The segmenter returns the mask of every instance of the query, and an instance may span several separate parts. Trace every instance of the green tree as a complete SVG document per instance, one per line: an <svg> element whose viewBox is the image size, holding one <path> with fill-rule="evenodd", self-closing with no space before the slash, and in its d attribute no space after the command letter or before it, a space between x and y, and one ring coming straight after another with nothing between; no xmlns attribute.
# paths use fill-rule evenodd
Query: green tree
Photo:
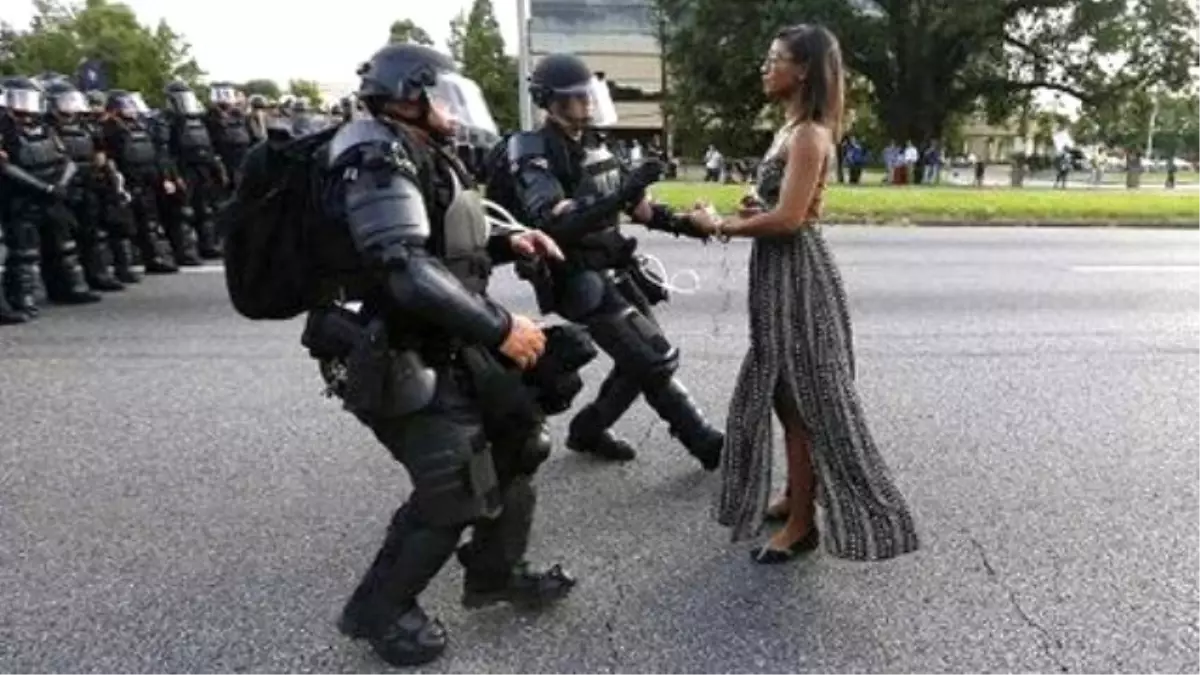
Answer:
<svg viewBox="0 0 1200 675"><path fill-rule="evenodd" d="M35 14L29 28L22 30L7 26L0 28L0 72L27 74L53 71L71 75L83 59L96 58L105 64L110 87L140 91L151 104L162 102L164 85L177 78L195 85L204 73L190 54L187 42L164 21L153 28L140 24L136 15L126 4L104 0L88 0L80 5L48 0L34 0Z"/></svg>
<svg viewBox="0 0 1200 675"><path fill-rule="evenodd" d="M319 106L323 104L321 93L318 85L315 81L307 80L289 80L288 91L294 96L301 97L307 97L313 106Z"/></svg>
<svg viewBox="0 0 1200 675"><path fill-rule="evenodd" d="M274 80L266 79L254 79L246 82L241 85L242 91L248 96L255 94L261 95L273 100L277 100L282 94L280 87Z"/></svg>
<svg viewBox="0 0 1200 675"><path fill-rule="evenodd" d="M406 43L414 43L428 46L432 46L434 42L429 33L410 19L402 19L393 22L389 29L389 36L388 40L389 44Z"/></svg>
<svg viewBox="0 0 1200 675"><path fill-rule="evenodd" d="M1177 88L1189 80L1188 65L1196 61L1195 11L1186 0L878 0L746 0L732 13L721 0L656 0L663 15L671 17L664 46L679 98L696 107L700 122L729 128L724 135L736 138L735 130L753 120L763 102L757 80L757 65L777 30L801 17L827 25L839 36L848 69L865 77L872 86L871 103L889 137L919 141L944 137L956 115L982 106L992 121L1006 120L1033 90L1056 90L1078 98L1088 108L1124 99L1154 83Z"/></svg>
<svg viewBox="0 0 1200 675"><path fill-rule="evenodd" d="M469 13L459 15L451 21L448 45L452 56L459 63L464 75L478 83L498 125L503 131L519 128L518 75L516 60L504 53L504 41L490 0L474 0Z"/></svg>

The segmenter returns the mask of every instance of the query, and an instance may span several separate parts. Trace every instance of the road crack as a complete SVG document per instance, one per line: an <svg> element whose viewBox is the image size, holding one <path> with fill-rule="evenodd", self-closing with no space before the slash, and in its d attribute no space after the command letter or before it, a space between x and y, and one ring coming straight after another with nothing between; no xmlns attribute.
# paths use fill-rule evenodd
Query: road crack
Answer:
<svg viewBox="0 0 1200 675"><path fill-rule="evenodd" d="M618 642L617 629L618 614L625 600L625 587L620 572L621 555L615 552L612 556L613 581L616 597L616 601L612 604L604 623L611 661L610 672L618 672L622 664L622 657Z"/></svg>
<svg viewBox="0 0 1200 675"><path fill-rule="evenodd" d="M976 551L987 576L995 582L1006 594L1017 616L1028 626L1038 633L1040 637L1039 642L1043 652L1050 661L1055 664L1060 673L1068 673L1069 669L1062 659L1060 653L1064 648L1063 642L1037 621L1027 612L1020 602L1015 591L1008 586L992 564L984 547L975 537L968 535L968 539Z"/></svg>

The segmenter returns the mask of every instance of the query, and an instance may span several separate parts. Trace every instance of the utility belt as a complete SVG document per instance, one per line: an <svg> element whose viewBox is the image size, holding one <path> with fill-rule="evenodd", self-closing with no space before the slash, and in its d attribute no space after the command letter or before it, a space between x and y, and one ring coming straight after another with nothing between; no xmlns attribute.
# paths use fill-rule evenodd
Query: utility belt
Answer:
<svg viewBox="0 0 1200 675"><path fill-rule="evenodd" d="M429 353L427 359L417 347L398 347L391 341L385 318L357 313L334 304L310 311L301 342L318 361L327 384L326 395L340 397L346 410L369 417L401 417L418 411L431 403L436 393L438 371L460 371L466 374L471 388L490 418L513 420L505 424L533 424L545 414L554 414L567 410L584 384L577 372L599 354L583 327L568 324L546 328L546 349L534 368L523 372L501 355L480 346L459 346L446 355L443 349Z"/></svg>

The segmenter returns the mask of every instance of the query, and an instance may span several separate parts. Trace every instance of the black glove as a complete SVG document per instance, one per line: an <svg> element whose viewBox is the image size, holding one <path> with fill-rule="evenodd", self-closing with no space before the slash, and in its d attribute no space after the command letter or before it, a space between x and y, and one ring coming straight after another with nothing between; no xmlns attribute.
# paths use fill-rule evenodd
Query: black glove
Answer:
<svg viewBox="0 0 1200 675"><path fill-rule="evenodd" d="M635 207L644 197L646 188L662 179L664 168L662 162L653 158L645 160L624 178L620 190L622 200L628 208Z"/></svg>
<svg viewBox="0 0 1200 675"><path fill-rule="evenodd" d="M681 235L707 241L711 236L698 228L688 215L674 214L668 207L656 203L652 208L652 217L646 225L648 229L667 232L677 236Z"/></svg>
<svg viewBox="0 0 1200 675"><path fill-rule="evenodd" d="M68 191L65 186L56 183L48 186L47 194L50 196L60 200L65 200L68 195Z"/></svg>

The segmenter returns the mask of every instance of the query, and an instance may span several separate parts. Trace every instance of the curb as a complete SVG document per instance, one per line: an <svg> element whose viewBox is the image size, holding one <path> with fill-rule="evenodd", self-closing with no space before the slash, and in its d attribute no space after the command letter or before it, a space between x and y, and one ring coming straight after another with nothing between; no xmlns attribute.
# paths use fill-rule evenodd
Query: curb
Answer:
<svg viewBox="0 0 1200 675"><path fill-rule="evenodd" d="M841 218L835 216L821 219L823 224L836 225L853 225L887 227L969 227L973 228L992 227L1031 228L1108 228L1174 230L1200 230L1200 221L1032 221L1010 220L876 220L861 218Z"/></svg>

